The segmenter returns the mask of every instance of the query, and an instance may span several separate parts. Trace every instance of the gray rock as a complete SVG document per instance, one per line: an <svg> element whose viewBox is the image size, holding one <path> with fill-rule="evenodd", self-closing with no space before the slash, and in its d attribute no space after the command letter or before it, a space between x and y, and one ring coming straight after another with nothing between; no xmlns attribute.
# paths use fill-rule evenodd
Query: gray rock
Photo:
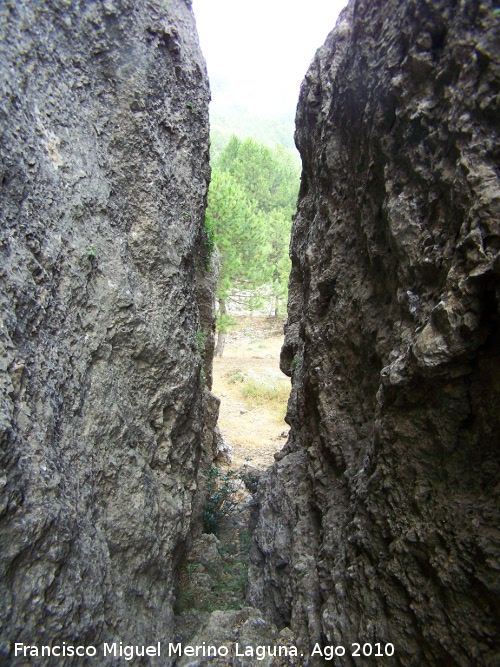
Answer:
<svg viewBox="0 0 500 667"><path fill-rule="evenodd" d="M302 86L297 116L296 140L303 159L302 181L291 244L292 268L282 369L292 375L293 389L287 418L291 425L290 439L260 487L260 511L248 599L280 626L289 622L303 646L326 640L349 648L345 657L336 658L336 666L357 664L350 655L352 642L394 644L396 657L382 661L388 665L495 665L499 663L499 432L500 423L499 290L500 243L498 18L487 0L470 3L359 0L349 5L313 61ZM365 665L380 664L374 656L362 660Z"/></svg>
<svg viewBox="0 0 500 667"><path fill-rule="evenodd" d="M200 325L197 285L205 283L203 224L209 174L208 85L189 4L183 0L137 3L111 0L74 4L61 0L42 3L4 1L0 8L0 121L2 138L0 262L0 430L2 463L0 507L1 559L0 649L10 664L26 664L10 652L14 641L40 645L52 642L101 646L103 640L145 645L172 638L173 571L190 531L204 417L201 364L196 338ZM146 658L133 664L164 665L163 658ZM66 658L58 664L82 664L81 659ZM205 313L203 326L213 327ZM99 664L117 664L101 657Z"/></svg>
<svg viewBox="0 0 500 667"><path fill-rule="evenodd" d="M264 667L292 667L304 664L294 644L295 639L290 630L286 629L279 633L274 625L265 620L259 610L249 607L234 611L214 611L208 618L193 639L188 643L182 643L182 652L187 651L178 662L178 667L253 667L257 665ZM198 655L195 654L198 647Z"/></svg>

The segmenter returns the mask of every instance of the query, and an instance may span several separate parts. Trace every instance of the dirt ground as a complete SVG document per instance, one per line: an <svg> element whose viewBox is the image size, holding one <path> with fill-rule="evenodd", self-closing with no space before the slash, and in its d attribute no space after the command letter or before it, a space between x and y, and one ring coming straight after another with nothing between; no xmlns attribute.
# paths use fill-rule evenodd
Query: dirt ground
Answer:
<svg viewBox="0 0 500 667"><path fill-rule="evenodd" d="M246 464L259 468L266 468L274 462L274 454L284 446L289 428L284 419L291 380L280 372L279 365L279 355L283 340L283 321L272 318L239 316L236 327L228 335L223 356L215 359L213 392L221 399L219 426L225 439L232 447L232 468L237 469ZM242 394L243 386L249 378L255 385L269 387L276 393L276 398L269 400L259 395L246 397Z"/></svg>
<svg viewBox="0 0 500 667"><path fill-rule="evenodd" d="M291 381L279 371L279 356L283 338L282 330L283 322L274 318L243 316L236 316L237 324L228 335L223 357L214 359L214 375L213 392L221 398L219 425L224 438L232 447L232 463L224 466L212 466L205 479L205 500L203 517L205 533L213 533L217 536L215 552L209 548L215 538L205 534L199 538L197 547L179 567L179 587L177 599L177 629L178 641L187 641L196 633L207 614L215 610L240 609L244 607L250 548L252 537L254 507L252 497L252 471L244 469L245 463L252 468L266 469L274 462L274 453L285 445L288 427L284 420ZM212 563L207 555L215 558Z"/></svg>

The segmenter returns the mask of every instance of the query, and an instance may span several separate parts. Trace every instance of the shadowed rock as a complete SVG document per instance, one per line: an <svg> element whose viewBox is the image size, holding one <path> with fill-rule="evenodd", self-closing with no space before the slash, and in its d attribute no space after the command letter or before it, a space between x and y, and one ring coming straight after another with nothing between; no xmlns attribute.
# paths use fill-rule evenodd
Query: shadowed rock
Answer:
<svg viewBox="0 0 500 667"><path fill-rule="evenodd" d="M7 656L14 642L39 645L61 643L98 646L98 664L108 664L101 651L103 640L142 645L168 641L172 635L173 570L189 532L204 418L197 333L199 326L196 286L204 269L203 221L208 179L208 83L188 2L172 0L167 3L87 2L80 5L57 1L3 3L0 12L2 166L0 180L2 212L0 246L1 369L0 430L3 471L1 479L1 652ZM166 664L163 658L146 658L133 664ZM8 664L26 664L22 658L14 659L11 651ZM61 664L82 664L81 659L66 659Z"/></svg>
<svg viewBox="0 0 500 667"><path fill-rule="evenodd" d="M291 434L260 495L261 509L248 599L279 625L289 624L308 651L315 642L341 644L350 650L334 664L352 665L351 643L393 643L396 655L384 665L493 665L498 663L499 464L500 374L499 340L500 192L498 176L499 22L490 2L356 1L342 13L336 27L314 59L302 86L296 122L296 140L303 159L302 181L291 244L292 265L286 334L281 367L294 378L288 413ZM362 664L379 664L373 655Z"/></svg>

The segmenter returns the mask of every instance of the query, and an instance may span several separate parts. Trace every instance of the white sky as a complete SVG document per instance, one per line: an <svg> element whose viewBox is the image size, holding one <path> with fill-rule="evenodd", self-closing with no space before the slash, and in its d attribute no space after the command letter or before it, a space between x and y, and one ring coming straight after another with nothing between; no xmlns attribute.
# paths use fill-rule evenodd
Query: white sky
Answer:
<svg viewBox="0 0 500 667"><path fill-rule="evenodd" d="M316 51L323 43L336 22L337 16L348 0L194 0L193 4L202 50L206 60L211 83L213 106L219 109L227 105L243 106L254 112L294 112L301 82Z"/></svg>

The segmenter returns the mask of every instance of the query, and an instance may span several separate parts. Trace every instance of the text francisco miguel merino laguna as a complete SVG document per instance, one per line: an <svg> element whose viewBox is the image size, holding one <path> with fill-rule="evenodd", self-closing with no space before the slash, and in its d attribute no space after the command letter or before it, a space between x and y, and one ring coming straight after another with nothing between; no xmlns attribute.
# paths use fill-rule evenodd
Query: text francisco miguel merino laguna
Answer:
<svg viewBox="0 0 500 667"><path fill-rule="evenodd" d="M142 646L125 645L121 642L104 643L100 649L95 646L74 645L64 642L60 644L39 646L20 643L14 643L14 656L28 658L43 657L83 657L92 658L97 656L123 658L127 660L132 660L136 657L151 656L179 656L226 657L231 653L237 656L254 657L259 660L263 660L268 656L298 656L297 648L291 645L265 646L245 646L235 643L231 649L227 646L207 645L204 641L199 645L183 645L179 643L170 643L164 648L159 641L156 645Z"/></svg>

